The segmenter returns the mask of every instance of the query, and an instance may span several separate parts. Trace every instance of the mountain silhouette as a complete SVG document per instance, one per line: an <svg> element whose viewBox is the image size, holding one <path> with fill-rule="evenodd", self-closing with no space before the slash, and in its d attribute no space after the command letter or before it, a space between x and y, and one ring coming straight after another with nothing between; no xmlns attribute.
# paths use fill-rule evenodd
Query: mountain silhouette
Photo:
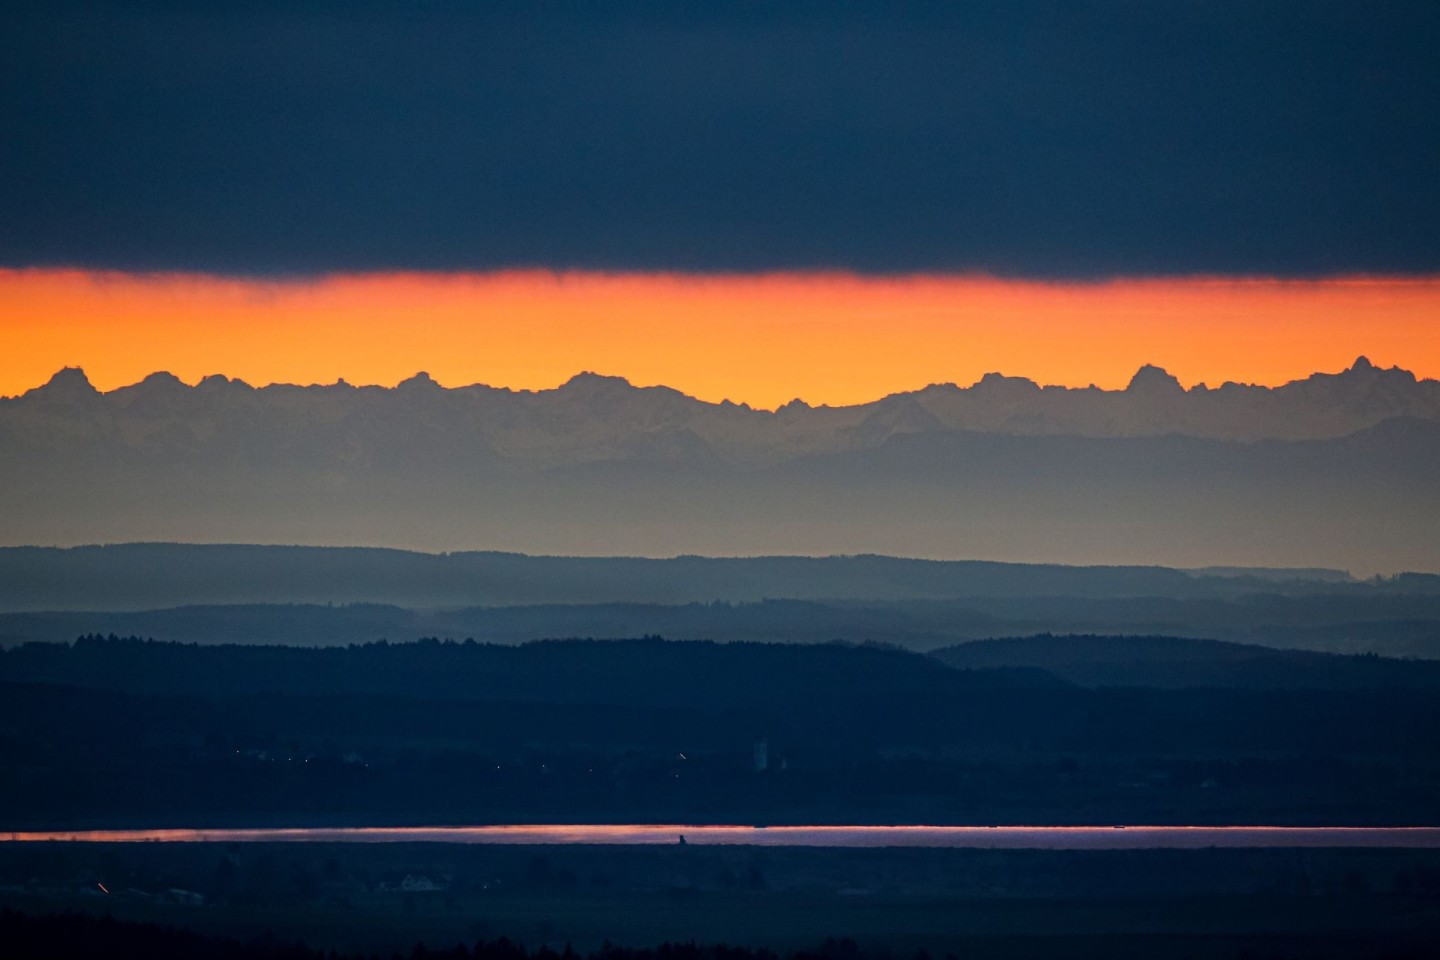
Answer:
<svg viewBox="0 0 1440 960"><path fill-rule="evenodd" d="M489 548L556 553L882 553L1071 562L1335 566L1366 572L1440 568L1440 517L1432 478L1440 474L1440 383L1360 358L1348 369L1271 388L1235 384L1187 389L1160 367L1143 366L1123 391L1043 387L1027 379L990 374L972 386L936 385L849 407L810 406L798 400L773 411L699 400L667 387L635 387L622 378L582 372L554 390L524 391L477 385L445 389L423 372L391 388L346 384L253 386L217 374L192 387L163 371L127 387L100 394L77 368L61 370L45 385L0 403L0 537L10 544L148 540L359 543L438 549Z"/></svg>

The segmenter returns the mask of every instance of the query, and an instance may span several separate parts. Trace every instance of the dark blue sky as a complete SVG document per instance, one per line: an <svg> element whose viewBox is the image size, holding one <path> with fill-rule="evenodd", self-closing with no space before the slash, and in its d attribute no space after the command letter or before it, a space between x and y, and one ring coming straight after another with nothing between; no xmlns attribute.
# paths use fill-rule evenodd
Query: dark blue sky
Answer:
<svg viewBox="0 0 1440 960"><path fill-rule="evenodd" d="M718 271L823 268L872 272L973 271L1042 278L1203 273L1301 275L1440 272L1440 2L972 3L969 4L568 4L36 3L0 12L0 263L277 274L383 269L577 268Z"/></svg>

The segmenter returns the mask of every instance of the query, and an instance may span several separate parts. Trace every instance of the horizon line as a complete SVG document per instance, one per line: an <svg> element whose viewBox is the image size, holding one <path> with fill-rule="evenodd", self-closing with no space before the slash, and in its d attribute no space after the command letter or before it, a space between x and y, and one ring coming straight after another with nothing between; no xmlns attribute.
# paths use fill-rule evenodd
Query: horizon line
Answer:
<svg viewBox="0 0 1440 960"><path fill-rule="evenodd" d="M712 406L734 406L758 412L774 412L797 404L814 409L837 409L874 404L898 396L908 396L934 388L952 387L962 391L972 390L993 379L1024 382L1041 391L1067 391L1124 394L1133 389L1135 379L1149 369L1174 380L1184 394L1211 392L1230 387L1271 391L1324 376L1340 376L1358 369L1372 369L1379 372L1408 374L1416 383L1436 382L1437 378L1417 376L1411 369L1397 364L1382 366L1361 353L1349 366L1337 371L1319 370L1279 383L1228 380L1213 386L1202 380L1186 385L1160 364L1143 362L1125 387L1110 388L1088 385L1043 383L1025 375L988 371L966 386L955 380L935 381L914 388L898 390L872 399L840 404L810 403L798 396L773 408L729 399L710 401L665 383L637 383L623 375L581 369L553 386L530 388L493 384L480 381L447 384L439 382L423 369L390 384L354 382L342 376L329 382L278 380L257 384L216 371L190 381L165 369L154 370L137 380L106 389L96 388L81 364L63 366L44 381L15 394L0 394L0 401L14 401L43 390L69 372L77 373L100 397L139 387L156 378L173 380L188 390L196 390L206 381L216 380L256 391L278 388L311 389L343 388L393 391L411 382L428 382L438 389L450 392L479 388L518 395L533 395L556 392L585 377L618 382L631 389L672 391L687 399Z"/></svg>

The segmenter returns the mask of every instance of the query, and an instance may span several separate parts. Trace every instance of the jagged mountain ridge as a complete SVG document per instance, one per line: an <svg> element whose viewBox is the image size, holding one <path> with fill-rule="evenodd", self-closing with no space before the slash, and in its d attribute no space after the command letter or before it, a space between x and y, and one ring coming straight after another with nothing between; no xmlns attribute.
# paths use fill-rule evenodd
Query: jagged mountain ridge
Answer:
<svg viewBox="0 0 1440 960"><path fill-rule="evenodd" d="M709 455L736 464L765 465L800 456L875 448L897 435L953 431L1029 436L1135 437L1174 434L1211 440L1310 440L1340 437L1397 417L1440 420L1440 381L1419 379L1401 368L1380 369L1362 357L1340 374L1321 373L1275 388L1236 384L1186 389L1160 367L1142 366L1125 390L1041 386L1028 379L989 374L969 388L944 383L850 407L811 407L798 400L769 412L727 402L707 403L666 387L634 387L623 379L583 372L555 390L519 391L480 385L444 389L422 372L392 388L333 385L257 387L216 374L191 387L163 371L132 385L101 394L75 367L61 370L46 385L0 402L0 444L61 450L77 444L178 453L223 447L235 459L315 462L374 469L382 457L430 458L441 452L446 464L550 466L612 460L691 460Z"/></svg>
<svg viewBox="0 0 1440 960"><path fill-rule="evenodd" d="M1434 477L1440 476L1440 383L1360 361L1342 374L1321 374L1284 386L1184 390L1162 370L1145 368L1125 391L1063 390L992 377L970 388L936 386L854 407L809 407L796 401L773 412L700 401L664 387L636 388L617 378L584 374L553 390L526 392L479 386L445 389L421 375L390 389L346 385L252 387L217 376L191 387L164 373L102 395L76 370L65 370L45 386L0 403L0 542L16 545L143 541L297 543L589 555L882 554L1085 564L1327 566L1368 573L1440 569L1440 518Z"/></svg>

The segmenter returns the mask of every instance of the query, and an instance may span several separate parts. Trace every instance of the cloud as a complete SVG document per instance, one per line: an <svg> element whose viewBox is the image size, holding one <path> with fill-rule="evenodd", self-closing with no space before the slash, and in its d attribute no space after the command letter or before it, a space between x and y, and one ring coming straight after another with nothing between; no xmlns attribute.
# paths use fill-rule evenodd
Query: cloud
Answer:
<svg viewBox="0 0 1440 960"><path fill-rule="evenodd" d="M1168 274L1410 274L1440 271L1440 114L1440 8L1433 4L983 3L944 6L892 4L127 4L55 2L0 16L0 264L264 274L525 267L705 271L837 269L871 272L958 271L1041 278Z"/></svg>

